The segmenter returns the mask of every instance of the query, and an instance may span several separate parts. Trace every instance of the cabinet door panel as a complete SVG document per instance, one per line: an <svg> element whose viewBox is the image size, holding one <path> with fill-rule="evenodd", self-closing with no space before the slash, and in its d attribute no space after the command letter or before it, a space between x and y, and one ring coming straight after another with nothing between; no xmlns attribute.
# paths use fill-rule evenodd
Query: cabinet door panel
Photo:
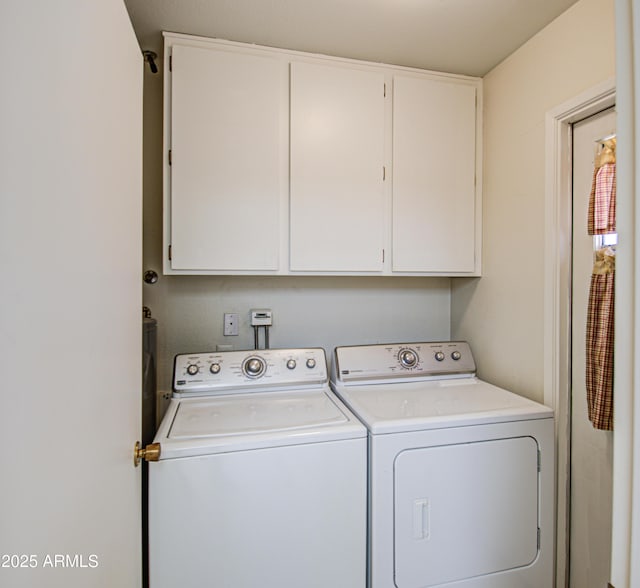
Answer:
<svg viewBox="0 0 640 588"><path fill-rule="evenodd" d="M400 272L473 272L475 268L476 217L475 198L476 91L474 86L397 75L394 79L392 240L393 244L392 270Z"/></svg>
<svg viewBox="0 0 640 588"><path fill-rule="evenodd" d="M384 195L383 190L384 135L384 74L376 72L298 62L292 64L291 83L290 262L292 271L382 271Z"/></svg>
<svg viewBox="0 0 640 588"><path fill-rule="evenodd" d="M172 270L278 270L281 195L286 181L286 163L283 171L282 105L286 97L286 68L282 62L271 57L175 45L172 52L173 66L171 93L171 220Z"/></svg>

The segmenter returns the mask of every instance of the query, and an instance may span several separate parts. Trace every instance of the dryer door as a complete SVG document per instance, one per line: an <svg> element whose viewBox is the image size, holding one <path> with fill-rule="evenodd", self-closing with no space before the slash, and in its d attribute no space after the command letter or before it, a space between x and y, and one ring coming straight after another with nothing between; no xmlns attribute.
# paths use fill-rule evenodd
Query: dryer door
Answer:
<svg viewBox="0 0 640 588"><path fill-rule="evenodd" d="M423 588L518 568L531 564L538 555L538 445L534 437L524 436L512 438L405 450L397 456L394 468L394 485L395 583L398 588Z"/></svg>

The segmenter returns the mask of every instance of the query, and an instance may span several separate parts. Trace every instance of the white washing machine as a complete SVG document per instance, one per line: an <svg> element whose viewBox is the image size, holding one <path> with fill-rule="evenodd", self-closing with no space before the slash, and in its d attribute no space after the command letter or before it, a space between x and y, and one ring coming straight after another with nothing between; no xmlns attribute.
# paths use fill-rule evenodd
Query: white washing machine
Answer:
<svg viewBox="0 0 640 588"><path fill-rule="evenodd" d="M315 348L220 352L179 355L175 359L174 394L154 441L161 444L160 461L149 463L149 551L151 588L314 588L358 588L366 585L366 429L330 390L324 350Z"/></svg>
<svg viewBox="0 0 640 588"><path fill-rule="evenodd" d="M551 409L475 378L475 363L467 342L435 342L343 347L336 348L331 379L335 391L366 425L369 437L369 524L368 585L372 588L552 588L554 571L554 421Z"/></svg>

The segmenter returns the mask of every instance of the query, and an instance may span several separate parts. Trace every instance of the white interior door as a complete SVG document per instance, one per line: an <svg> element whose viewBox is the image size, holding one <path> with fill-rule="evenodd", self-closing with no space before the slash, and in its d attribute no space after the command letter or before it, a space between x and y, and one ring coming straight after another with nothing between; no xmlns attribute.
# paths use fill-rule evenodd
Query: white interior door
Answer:
<svg viewBox="0 0 640 588"><path fill-rule="evenodd" d="M593 265L594 239L587 234L587 211L593 173L597 140L615 131L616 121L614 109L610 109L574 125L573 132L573 232L572 323L571 447L570 544L570 577L569 584L571 588L601 588L607 585L610 569L613 446L613 432L595 430L588 419L585 382L585 337L589 288Z"/></svg>
<svg viewBox="0 0 640 588"><path fill-rule="evenodd" d="M0 105L0 241L2 251L0 289L0 364L3 382L0 415L0 555L0 585L10 587L135 587L140 585L140 473L132 465L133 446L140 429L141 345L141 184L142 58L123 2L108 0L65 0L35 4L6 0L0 9L0 44L5 57Z"/></svg>

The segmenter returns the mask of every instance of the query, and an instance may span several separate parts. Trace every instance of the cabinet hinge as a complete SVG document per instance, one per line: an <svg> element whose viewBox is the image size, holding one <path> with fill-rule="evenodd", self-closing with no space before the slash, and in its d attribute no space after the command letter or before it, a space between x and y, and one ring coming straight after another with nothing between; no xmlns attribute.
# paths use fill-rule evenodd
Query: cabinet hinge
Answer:
<svg viewBox="0 0 640 588"><path fill-rule="evenodd" d="M170 167L172 164L172 151L170 148L168 151L168 163Z"/></svg>
<svg viewBox="0 0 640 588"><path fill-rule="evenodd" d="M171 261L172 259L172 247L170 244L168 247L168 260Z"/></svg>

